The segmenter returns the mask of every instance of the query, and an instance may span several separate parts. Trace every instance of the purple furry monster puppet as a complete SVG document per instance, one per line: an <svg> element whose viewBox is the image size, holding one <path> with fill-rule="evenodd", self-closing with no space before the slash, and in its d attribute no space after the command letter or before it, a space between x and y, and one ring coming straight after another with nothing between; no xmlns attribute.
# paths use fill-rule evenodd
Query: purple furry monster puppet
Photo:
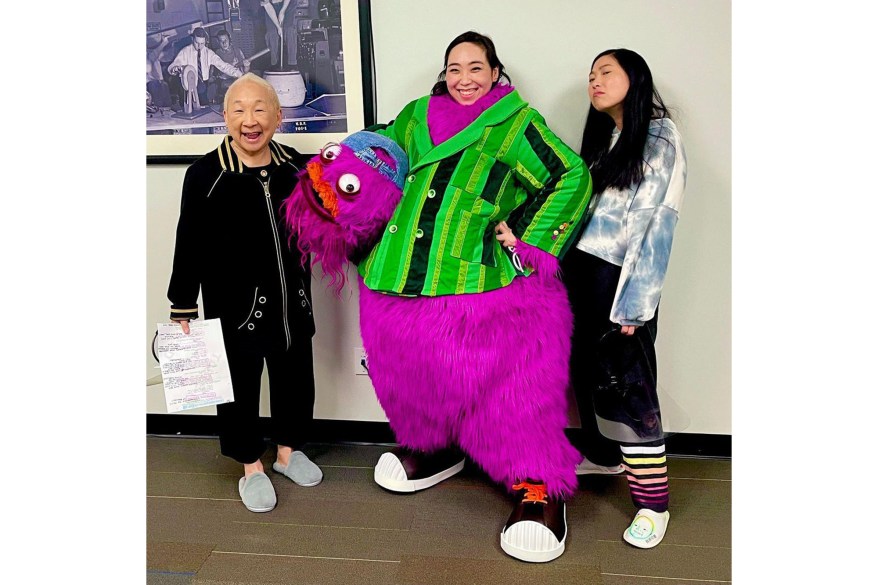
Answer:
<svg viewBox="0 0 878 585"><path fill-rule="evenodd" d="M386 149L397 148L393 156L383 149L355 152L345 143L328 145L308 163L295 189L283 205L286 220L291 229L291 235L298 235L297 246L305 254L314 253L313 261L321 263L324 273L331 277L331 285L337 295L345 283L344 268L348 261L357 257L359 251L374 243L385 227L401 197L400 177L404 176L408 168L407 160L401 149L388 139L382 139ZM356 140L361 135L381 136L362 132L350 136L347 141ZM359 201L361 191L368 194L365 202Z"/></svg>
<svg viewBox="0 0 878 585"><path fill-rule="evenodd" d="M433 486L464 468L461 450L510 492L537 484L526 497L557 503L536 519L532 510L518 506L500 535L504 551L524 560L551 560L563 551L566 529L563 501L571 496L578 485L574 469L582 458L566 438L568 365L573 320L564 286L557 277L558 258L519 240L514 249L522 265L534 269L530 276L515 279L507 286L489 292L440 296L397 296L371 291L359 278L361 335L369 360L369 373L378 398L401 449L382 455L376 467L374 480L386 489L406 493ZM394 141L372 132L357 132L338 145L330 144L306 166L299 184L285 204L285 216L300 250L320 262L337 294L344 285L346 262L358 260L376 244L399 203L408 166L406 155ZM509 551L525 550L524 556Z"/></svg>

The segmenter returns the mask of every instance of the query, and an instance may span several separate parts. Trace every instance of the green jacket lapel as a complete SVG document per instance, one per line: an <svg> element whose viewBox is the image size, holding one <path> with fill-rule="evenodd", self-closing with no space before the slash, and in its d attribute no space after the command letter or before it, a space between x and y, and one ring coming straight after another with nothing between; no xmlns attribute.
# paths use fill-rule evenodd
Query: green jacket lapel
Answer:
<svg viewBox="0 0 878 585"><path fill-rule="evenodd" d="M428 165L448 157L466 148L475 142L481 137L485 127L501 123L527 105L521 98L517 91L513 91L499 100L492 106L485 111L472 123L463 130L440 144L425 152L424 156L414 163L409 172L413 172L424 166ZM426 108L424 108L422 122L418 131L426 133L429 141L429 131L426 118ZM422 113L416 110L416 116Z"/></svg>

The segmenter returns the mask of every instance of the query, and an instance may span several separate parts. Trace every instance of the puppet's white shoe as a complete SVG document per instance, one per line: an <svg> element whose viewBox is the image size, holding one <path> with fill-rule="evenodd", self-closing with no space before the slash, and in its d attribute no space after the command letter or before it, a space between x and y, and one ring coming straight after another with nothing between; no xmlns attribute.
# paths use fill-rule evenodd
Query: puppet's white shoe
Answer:
<svg viewBox="0 0 878 585"><path fill-rule="evenodd" d="M465 460L458 450L446 449L428 454L403 448L399 448L387 453L382 454L375 468L374 475L375 482L385 489L396 492L412 492L429 488L458 473L463 469Z"/></svg>
<svg viewBox="0 0 878 585"><path fill-rule="evenodd" d="M544 484L538 483L523 482L512 487L518 491L518 500L500 536L502 550L507 554L522 561L535 563L548 562L557 558L564 552L567 533L566 516L566 506L563 501L547 497Z"/></svg>

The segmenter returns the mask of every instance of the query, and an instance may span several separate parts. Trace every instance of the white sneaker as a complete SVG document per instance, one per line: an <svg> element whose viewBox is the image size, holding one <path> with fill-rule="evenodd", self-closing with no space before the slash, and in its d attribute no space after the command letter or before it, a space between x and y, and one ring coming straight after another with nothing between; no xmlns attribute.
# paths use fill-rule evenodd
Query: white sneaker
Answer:
<svg viewBox="0 0 878 585"><path fill-rule="evenodd" d="M587 475L591 474L598 475L615 475L623 473L624 469L622 465L612 466L611 467L601 466L593 463L586 458L583 458L582 462L576 466L576 475Z"/></svg>
<svg viewBox="0 0 878 585"><path fill-rule="evenodd" d="M658 545L662 540L665 534L670 515L667 511L661 513L648 509L641 509L636 514L631 524L623 534L623 539L630 544L636 547L646 549L652 548Z"/></svg>

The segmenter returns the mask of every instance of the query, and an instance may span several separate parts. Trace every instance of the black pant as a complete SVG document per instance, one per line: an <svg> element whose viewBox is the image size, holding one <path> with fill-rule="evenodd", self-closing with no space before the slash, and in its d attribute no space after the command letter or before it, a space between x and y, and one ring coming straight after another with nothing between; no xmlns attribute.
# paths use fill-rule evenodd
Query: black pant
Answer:
<svg viewBox="0 0 878 585"><path fill-rule="evenodd" d="M217 405L220 430L221 453L241 463L252 463L259 459L267 448L261 429L259 411L261 380L263 365L267 364L270 389L270 401L269 438L276 444L297 448L306 442L312 425L315 395L311 338L294 337L290 350L266 353L238 344L233 340L226 344L235 402Z"/></svg>
<svg viewBox="0 0 878 585"><path fill-rule="evenodd" d="M572 441L586 458L597 465L612 466L620 464L622 459L619 443L603 436L598 430L593 403L597 366L595 356L598 343L605 333L620 326L608 320L622 268L573 247L562 261L563 276L574 316L574 329L571 351L571 381L576 399L582 428L581 439ZM654 317L636 330L636 335L640 335L653 371L657 373L654 343L657 333L658 309Z"/></svg>

